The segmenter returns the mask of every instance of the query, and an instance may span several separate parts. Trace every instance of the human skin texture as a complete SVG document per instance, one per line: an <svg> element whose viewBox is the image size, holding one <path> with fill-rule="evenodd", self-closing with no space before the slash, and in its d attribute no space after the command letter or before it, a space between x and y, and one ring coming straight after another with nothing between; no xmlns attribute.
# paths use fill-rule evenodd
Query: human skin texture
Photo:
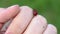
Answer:
<svg viewBox="0 0 60 34"><path fill-rule="evenodd" d="M7 8L0 8L0 30L5 23L6 22L10 19L17 15L18 14L20 10L18 5L13 5L15 6L11 6ZM2 31L5 30L4 28Z"/></svg>
<svg viewBox="0 0 60 34"><path fill-rule="evenodd" d="M57 34L57 30L55 26L51 24L48 24L46 29L44 33L42 34Z"/></svg>
<svg viewBox="0 0 60 34"><path fill-rule="evenodd" d="M2 27L1 32L3 31L7 31L5 33L1 33L1 34L57 34L57 30L56 27L53 25L52 24L48 24L46 18L43 16L42 15L39 15L35 12L36 10L33 10L33 9L27 6L21 6L20 8L18 5L14 5L7 8L2 8L0 9L0 21L1 23L0 23L1 25L0 25ZM5 29L5 27L8 27L7 30ZM3 25L1 24L4 23ZM7 22L7 21L9 21ZM1 25L2 25L2 26ZM4 26L3 25L4 25ZM3 26L3 27L2 26Z"/></svg>
<svg viewBox="0 0 60 34"><path fill-rule="evenodd" d="M46 28L47 27L47 23L46 19L42 16L40 15L38 15L34 17L29 25L26 30L23 34L39 34L43 34L43 32ZM36 29L36 27L37 27L37 28ZM35 33L33 33L33 32L34 32Z"/></svg>
<svg viewBox="0 0 60 34"><path fill-rule="evenodd" d="M12 22L8 29L7 29L6 33L13 32L10 34L21 34L30 22L33 16L33 10L30 8L26 6L22 6L21 8L20 6L21 10L19 14L18 14ZM13 25L13 26L12 27L12 25Z"/></svg>
<svg viewBox="0 0 60 34"><path fill-rule="evenodd" d="M19 11L20 10L18 5L14 5L14 6L9 7L4 10L0 12L0 23L4 23L5 22L16 15ZM1 10L2 10L2 9L1 8ZM16 10L15 11L15 9L16 9Z"/></svg>

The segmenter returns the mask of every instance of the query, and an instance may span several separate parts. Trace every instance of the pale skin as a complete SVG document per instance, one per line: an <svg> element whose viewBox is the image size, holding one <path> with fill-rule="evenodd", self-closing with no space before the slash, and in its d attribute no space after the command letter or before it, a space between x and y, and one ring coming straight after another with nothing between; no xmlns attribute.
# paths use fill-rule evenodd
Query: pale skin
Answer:
<svg viewBox="0 0 60 34"><path fill-rule="evenodd" d="M42 16L37 14L35 17L33 14L33 9L27 6L23 6L19 7L18 5L15 5L11 6L7 8L0 8L0 31L1 29L4 24L5 23L10 19L12 19L12 21L8 28L4 34L57 34L57 30L55 26L51 24L48 24L46 18ZM3 24L2 25L2 23L3 23Z"/></svg>

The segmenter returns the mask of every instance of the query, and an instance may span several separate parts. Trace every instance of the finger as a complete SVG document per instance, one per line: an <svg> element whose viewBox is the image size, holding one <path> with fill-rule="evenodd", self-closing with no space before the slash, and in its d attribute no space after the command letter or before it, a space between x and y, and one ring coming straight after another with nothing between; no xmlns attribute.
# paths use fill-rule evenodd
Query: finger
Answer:
<svg viewBox="0 0 60 34"><path fill-rule="evenodd" d="M4 8L0 8L0 12L6 9ZM0 30L2 28L3 24L0 24Z"/></svg>
<svg viewBox="0 0 60 34"><path fill-rule="evenodd" d="M5 34L21 34L25 29L31 20L33 16L33 12L31 8L27 6L24 6L20 7L21 11L20 12L15 18L12 22L8 29L7 30ZM13 26L12 27L12 25L13 25Z"/></svg>
<svg viewBox="0 0 60 34"><path fill-rule="evenodd" d="M0 12L0 23L3 23L15 16L19 11L20 10L18 5L14 5L14 6L9 7L3 11Z"/></svg>
<svg viewBox="0 0 60 34"><path fill-rule="evenodd" d="M57 30L55 26L51 24L48 24L47 28L43 34L57 34Z"/></svg>
<svg viewBox="0 0 60 34"><path fill-rule="evenodd" d="M25 32L22 34L42 34L45 29L47 25L47 21L46 20L43 16L39 15L35 16L32 20L30 24L27 28Z"/></svg>
<svg viewBox="0 0 60 34"><path fill-rule="evenodd" d="M4 8L0 8L0 12L6 9Z"/></svg>

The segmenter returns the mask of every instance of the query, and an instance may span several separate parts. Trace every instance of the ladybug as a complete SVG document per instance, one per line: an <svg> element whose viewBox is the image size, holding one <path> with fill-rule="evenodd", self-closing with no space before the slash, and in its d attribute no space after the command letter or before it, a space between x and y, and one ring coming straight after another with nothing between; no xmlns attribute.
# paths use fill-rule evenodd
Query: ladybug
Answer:
<svg viewBox="0 0 60 34"><path fill-rule="evenodd" d="M36 9L33 10L33 15L36 16L38 14Z"/></svg>

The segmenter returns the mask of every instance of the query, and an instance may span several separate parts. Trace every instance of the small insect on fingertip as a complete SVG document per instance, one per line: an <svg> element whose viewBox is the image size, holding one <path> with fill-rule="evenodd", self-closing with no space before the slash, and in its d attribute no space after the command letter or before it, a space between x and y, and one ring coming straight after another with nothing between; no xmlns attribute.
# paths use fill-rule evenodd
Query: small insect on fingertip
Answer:
<svg viewBox="0 0 60 34"><path fill-rule="evenodd" d="M33 15L36 16L38 14L36 9L33 10Z"/></svg>

